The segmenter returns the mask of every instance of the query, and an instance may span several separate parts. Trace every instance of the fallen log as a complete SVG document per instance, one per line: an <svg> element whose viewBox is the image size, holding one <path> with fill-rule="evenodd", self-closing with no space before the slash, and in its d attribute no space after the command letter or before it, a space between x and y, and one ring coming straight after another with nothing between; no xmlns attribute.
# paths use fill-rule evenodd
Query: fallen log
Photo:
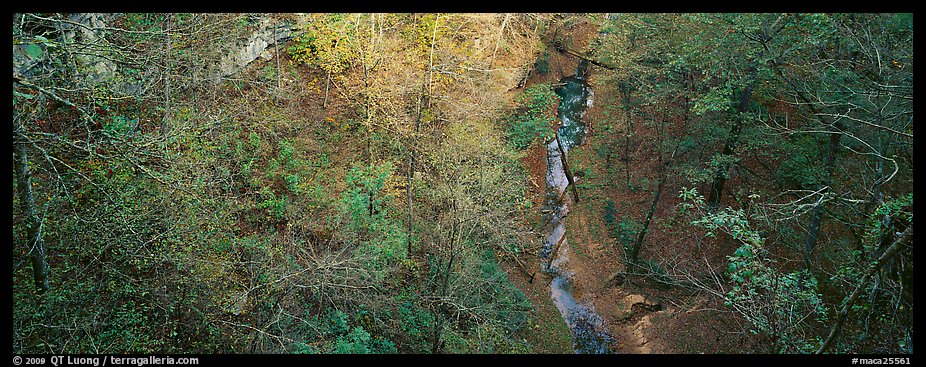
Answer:
<svg viewBox="0 0 926 367"><path fill-rule="evenodd" d="M528 283L532 283L535 278L536 272L531 272L527 270L527 266L518 258L516 254L513 254L506 251L501 251L506 255L514 260L518 267L525 275L529 276Z"/></svg>
<svg viewBox="0 0 926 367"><path fill-rule="evenodd" d="M552 262L555 258L559 248L562 243L565 239L566 235L565 236L565 232L562 237L557 241L552 250L549 258L547 262L547 269L550 269L551 267Z"/></svg>
<svg viewBox="0 0 926 367"><path fill-rule="evenodd" d="M573 177L569 168L567 161L565 152L562 147L562 144L560 140L557 132L554 133L557 143L557 147L561 155L560 157L568 183L568 185L572 187L572 190L575 201L577 204L579 202L579 198Z"/></svg>
<svg viewBox="0 0 926 367"><path fill-rule="evenodd" d="M603 63L588 56L571 49L557 42L554 45L557 50L568 55L576 57L589 62L597 66L605 68L611 70L615 70L616 67L609 65Z"/></svg>

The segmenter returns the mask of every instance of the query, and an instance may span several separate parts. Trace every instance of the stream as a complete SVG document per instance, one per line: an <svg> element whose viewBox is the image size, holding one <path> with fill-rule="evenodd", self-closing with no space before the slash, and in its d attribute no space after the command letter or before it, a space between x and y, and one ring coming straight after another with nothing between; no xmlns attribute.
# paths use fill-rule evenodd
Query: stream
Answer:
<svg viewBox="0 0 926 367"><path fill-rule="evenodd" d="M591 305L584 303L573 283L574 272L569 269L569 243L564 237L566 232L565 221L568 214L572 196L566 193L568 182L561 158L559 142L562 142L562 152L567 154L571 147L580 145L584 142L587 129L582 120L586 110L592 103L592 93L585 80L588 72L588 62L581 60L574 75L561 79L562 86L554 90L561 98L558 114L561 124L558 130L559 140L553 139L547 145L547 170L546 174L547 192L545 210L545 218L552 228L544 241L541 253L541 269L554 277L551 282L551 296L573 335L573 343L576 354L610 353L610 345L613 340L602 318ZM555 255L553 261L549 262L551 255Z"/></svg>

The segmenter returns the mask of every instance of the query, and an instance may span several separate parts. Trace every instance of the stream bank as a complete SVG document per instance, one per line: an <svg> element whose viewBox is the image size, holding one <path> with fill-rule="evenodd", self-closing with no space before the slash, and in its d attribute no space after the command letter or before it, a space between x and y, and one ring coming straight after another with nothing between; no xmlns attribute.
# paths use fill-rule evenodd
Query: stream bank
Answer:
<svg viewBox="0 0 926 367"><path fill-rule="evenodd" d="M566 238L566 221L570 206L580 197L574 192L575 196L565 195L573 179L566 176L571 173L568 169L568 153L570 148L582 145L587 131L582 119L588 106L592 104L592 92L585 81L588 74L588 62L582 60L577 66L575 75L564 78L560 81L561 86L554 91L562 98L557 112L561 124L557 130L557 137L546 144L547 168L546 172L547 202L543 209L550 231L543 244L541 254L541 269L552 276L551 286L551 297L573 335L573 345L576 353L611 353L610 346L614 339L608 330L607 324L588 300L581 297L581 291L572 280L574 273L570 267L569 243Z"/></svg>
<svg viewBox="0 0 926 367"><path fill-rule="evenodd" d="M533 203L533 213L525 219L542 237L530 246L532 250L520 256L520 262L539 265L527 274L514 263L507 264L510 279L530 300L532 305L530 330L523 334L539 353L616 353L621 354L672 353L660 343L651 343L647 335L660 324L648 307L653 305L648 298L636 293L641 291L628 282L623 285L606 284L612 274L623 269L619 261L624 255L606 231L600 214L601 194L610 195L611 188L604 192L597 178L590 176L578 179L580 204L571 204L568 215L557 214L558 226L552 226L550 189L546 183L551 150L557 147L555 140L529 146L521 162L530 175L526 193ZM590 147L606 139L605 132L597 133L603 123L615 124L615 116L607 116L602 111L601 103L618 97L611 88L598 82L605 70L589 65L592 73L584 75L583 83L592 86L595 102L582 108L585 114L581 130L576 124L562 132L570 141L581 141L583 146L570 145L569 167L581 172L583 168L604 163L595 161ZM574 77L579 67L579 59L556 51L550 46L546 73L532 73L523 88L543 83L557 85ZM599 30L591 22L582 22L570 28L568 43L577 49L583 49ZM568 269L568 277L544 272L551 249L543 244L549 242L563 238L557 257L552 263L553 268ZM563 200L573 201L571 189L563 193ZM554 181L567 183L564 174ZM581 188L594 182L595 188ZM573 93L576 98L583 98L581 93Z"/></svg>
<svg viewBox="0 0 926 367"><path fill-rule="evenodd" d="M576 353L574 332L554 299L560 297L560 304L572 302L590 305L607 326L612 337L608 350L617 354L678 353L742 353L745 344L755 345L751 338L732 338L720 330L737 330L739 321L720 311L723 305L707 294L678 287L664 288L638 277L611 277L624 270L622 245L605 222L602 211L609 201L618 208L619 219L640 220L642 216L639 209L650 204L652 196L649 190L629 189L622 180L628 162L621 159L624 153L624 135L629 129L613 71L589 65L591 72L584 81L594 90L594 103L588 107L584 116L585 133L582 144L569 152L569 166L579 178L577 182L580 203L571 203L568 214L560 218L565 240L559 245L565 249L558 256L565 255L570 275L568 281L560 281L552 274L543 274L547 259L541 257L542 242L550 242L549 237L555 233L550 227L549 200L546 179L550 150L548 144L533 144L520 161L528 172L527 193L535 209L524 219L538 234L538 239L519 258L522 263L540 265L528 272L509 266L509 277L533 303L531 330L524 334L538 353ZM651 231L647 236L644 257L667 265L682 252L691 250L696 244L681 240L671 222L677 214L677 200L668 198L660 201ZM630 147L630 169L636 184L658 180L659 164L653 151L657 133L646 124L635 124L633 143ZM550 49L547 59L548 73L532 73L524 87L545 83L557 85L576 71L580 59ZM574 50L585 50L597 31L593 23L580 23L560 34ZM573 200L570 187L563 200ZM553 288L567 290L553 296ZM553 267L559 266L563 260L554 260ZM678 191L678 187L669 187L666 192ZM606 157L601 154L609 151L612 156Z"/></svg>

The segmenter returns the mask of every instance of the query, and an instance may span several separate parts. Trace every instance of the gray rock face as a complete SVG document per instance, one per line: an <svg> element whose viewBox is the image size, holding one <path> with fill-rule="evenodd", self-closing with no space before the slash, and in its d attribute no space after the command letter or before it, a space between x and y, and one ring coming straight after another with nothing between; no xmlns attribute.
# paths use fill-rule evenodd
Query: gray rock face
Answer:
<svg viewBox="0 0 926 367"><path fill-rule="evenodd" d="M65 31L65 40L72 43L78 40L82 43L88 45L100 45L96 47L101 47L105 44L105 40L98 34L116 14L89 13L77 13L70 16L71 21L84 25L86 27L73 26ZM99 51L93 47L89 47L87 54L78 54L76 58L86 72L86 80L91 83L96 83L110 80L113 76L117 68L116 64L105 58L93 54Z"/></svg>
<svg viewBox="0 0 926 367"><path fill-rule="evenodd" d="M261 27L246 40L237 44L233 51L221 59L218 66L218 72L214 79L217 84L224 78L234 74L240 71L250 63L260 57L265 60L271 60L273 55L265 51L267 47L275 43L291 38L292 26L285 24L271 24L267 21L264 21Z"/></svg>
<svg viewBox="0 0 926 367"><path fill-rule="evenodd" d="M50 22L46 24L54 30L51 34L23 34L13 41L13 75L28 80L45 77L58 67L59 58L64 57L63 49L69 50L67 64L76 74L77 87L84 87L102 84L115 84L118 65L111 60L112 46L104 36L110 23L121 14L84 13L68 14L66 21ZM113 90L120 90L121 85L116 85Z"/></svg>
<svg viewBox="0 0 926 367"><path fill-rule="evenodd" d="M121 14L83 13L67 14L67 21L59 23L61 34L50 41L38 36L24 35L12 45L13 65L13 74L28 79L46 74L55 54L52 47L67 48L74 59L68 59L68 67L74 66L78 74L76 79L82 87L105 84L113 91L120 94L139 96L149 93L157 80L163 80L163 64L148 63L136 74L122 74L122 66L110 60L119 56L111 54L113 46L106 35L114 21ZM194 83L211 82L217 84L226 78L239 72L256 59L269 61L278 56L272 46L282 41L292 38L293 31L298 29L291 25L257 17L257 30L244 37L230 37L220 40L206 51L215 52L209 61L192 72L199 75L185 75L181 77L191 77Z"/></svg>
<svg viewBox="0 0 926 367"><path fill-rule="evenodd" d="M116 64L102 56L105 48L108 44L101 35L103 30L107 25L117 14L85 13L72 14L67 18L71 23L61 23L62 34L61 41L68 45L78 45L75 58L83 75L83 79L89 83L96 83L110 80L117 69ZM29 39L22 40L23 44L13 44L13 73L30 78L35 73L41 74L43 71L36 67L47 59L48 48L54 45L63 46L60 42L49 41L37 35L35 40Z"/></svg>

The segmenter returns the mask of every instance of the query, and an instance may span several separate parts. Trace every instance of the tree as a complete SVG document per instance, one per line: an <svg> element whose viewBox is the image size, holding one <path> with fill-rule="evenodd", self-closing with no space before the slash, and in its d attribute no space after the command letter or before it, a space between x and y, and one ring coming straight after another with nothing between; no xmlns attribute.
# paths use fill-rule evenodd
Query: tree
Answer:
<svg viewBox="0 0 926 367"><path fill-rule="evenodd" d="M424 216L433 218L429 226L423 228L422 239L430 259L431 277L429 283L436 321L433 331L431 349L435 353L449 349L445 336L449 330L445 326L453 321L461 331L488 327L492 332L483 338L501 338L514 349L517 342L497 333L505 329L517 330L525 325L523 295L498 278L498 269L490 265L495 254L507 251L519 251L527 236L516 225L525 209L520 184L524 179L524 173L518 166L515 153L508 149L493 127L486 121L467 121L450 124L444 139L427 141L431 145L422 150L422 165L430 168L433 173L419 190L423 199L434 204Z"/></svg>
<svg viewBox="0 0 926 367"><path fill-rule="evenodd" d="M728 288L720 284L716 287L689 277L688 281L700 288L723 298L726 306L731 307L750 323L750 333L767 335L771 337L776 352L783 353L810 353L819 347L819 339L812 337L812 332L820 324L826 322L828 309L819 291L816 279L802 271L785 272L776 267L776 260L769 251L765 239L753 223L762 220L762 212L754 207L749 210L725 208L721 211L713 209L696 190L683 187L678 196L683 200L679 207L692 219L692 224L707 230L706 236L713 237L723 234L730 236L739 245L733 254L727 257L724 275L731 280ZM711 273L715 281L719 275Z"/></svg>
<svg viewBox="0 0 926 367"><path fill-rule="evenodd" d="M607 35L601 38L597 58L621 66L618 70L652 70L651 82L634 84L647 91L659 91L691 102L696 122L681 145L685 157L707 157L708 169L695 170L683 159L680 165L694 183L707 183L705 211L693 224L724 223L710 232L730 224L733 217L747 220L752 229L724 230L734 240L744 241L743 232L759 235L750 246L776 250L771 252L738 249L728 257L743 266L765 274L766 287L786 287L780 300L756 298L743 287L755 287L759 278L734 283L742 293L727 300L741 315L780 341L781 350L817 351L823 338L812 324L785 325L773 309L760 310L759 303L776 304L820 298L812 288L864 288L847 295L866 316L865 321L849 322L844 313L828 318L829 309L842 309L845 304L820 303L821 309L804 309L801 315L835 320L825 349L849 350L862 345L881 350L903 350L910 345L909 321L914 304L909 296L910 251L903 249L883 260L883 270L873 271L869 265L878 260L913 222L905 210L912 202L912 113L911 24L909 14L795 14L653 15L641 14L605 20ZM705 258L706 268L682 261L678 269L686 282L692 280L700 290L715 282L721 290L728 285L714 277L712 259ZM791 251L793 246L805 271L787 273L781 262L791 261ZM879 319L881 341L871 339L875 315L888 309L893 316ZM692 78L695 87L683 88L686 78L667 78L673 69ZM723 147L717 154L710 153L714 142ZM729 293L712 288L715 296ZM675 117L684 111L678 110L667 114Z"/></svg>
<svg viewBox="0 0 926 367"><path fill-rule="evenodd" d="M828 137L828 144L822 147L823 173L815 189L819 194L817 202L813 205L804 243L804 266L809 269L812 262L811 256L817 244L827 203L834 197L833 189L842 185L835 181L839 165L866 176L871 175L871 185L855 189L870 211L879 202L883 185L893 179L900 168L897 160L889 156L888 150L898 152L884 144L886 140L898 139L895 147L905 147L904 140L912 138L912 134L905 132L909 125L912 96L909 92L909 75L900 60L908 60L903 41L909 34L902 15L815 15L810 17L796 16L788 19L790 25L783 34L792 45L803 45L795 39L804 39L816 43L785 54L772 44L763 45L768 49L790 57L771 64L773 68L787 89L793 105L808 109L810 118L816 124L803 129L783 128L777 123L771 127L791 133L823 135ZM875 170L863 173L868 169L839 163L845 159L839 159L843 145L851 152L860 155L864 161L873 156ZM887 173L884 168L887 162L891 162L895 169ZM892 60L891 66L884 67L888 58ZM828 52L819 56L819 48ZM851 177L844 177L845 182L852 182ZM871 33L873 28L881 32Z"/></svg>
<svg viewBox="0 0 926 367"><path fill-rule="evenodd" d="M35 287L40 294L49 290L48 271L48 265L46 259L46 247L42 235L42 223L36 215L35 204L32 187L32 174L29 167L30 163L27 150L28 140L21 114L13 117L15 126L14 133L14 161L16 176L17 189L19 196L20 209L26 221L27 243L28 253L31 257Z"/></svg>

